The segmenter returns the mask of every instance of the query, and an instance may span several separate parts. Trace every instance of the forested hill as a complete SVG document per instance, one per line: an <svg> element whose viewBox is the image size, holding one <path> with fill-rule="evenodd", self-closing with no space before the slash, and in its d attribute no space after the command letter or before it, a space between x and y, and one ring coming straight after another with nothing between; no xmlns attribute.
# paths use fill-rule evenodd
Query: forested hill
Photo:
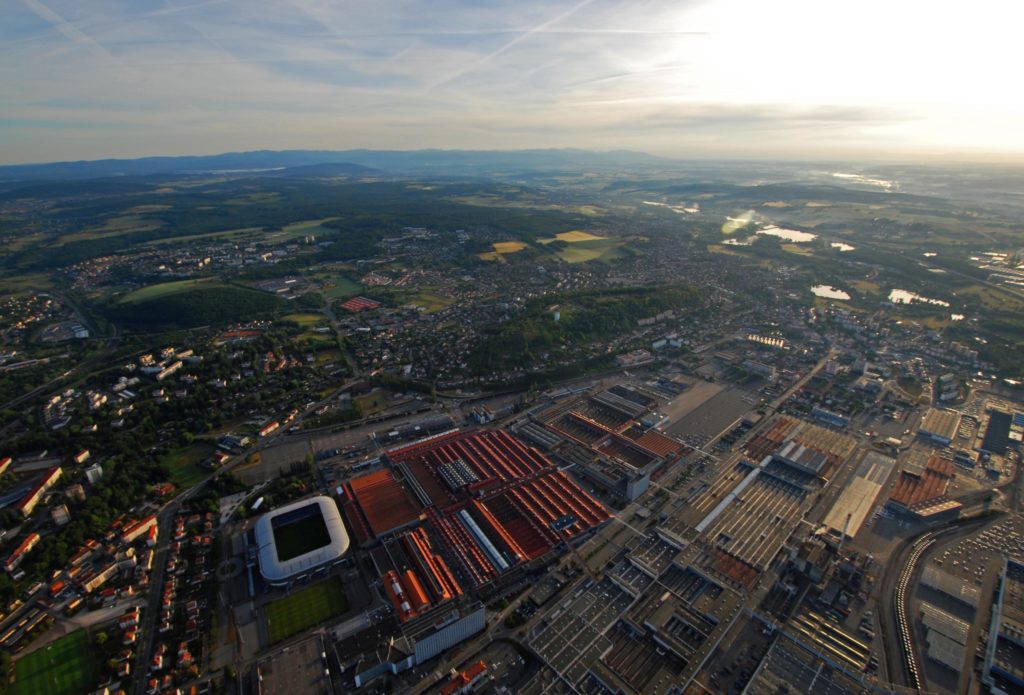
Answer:
<svg viewBox="0 0 1024 695"><path fill-rule="evenodd" d="M627 151L600 152L566 149L493 151L443 150L393 151L356 150L336 151L293 150L289 151L258 151L200 156L148 157L136 159L113 159L0 166L0 181L69 180L125 176L142 176L158 174L190 174L208 172L241 173L276 175L283 169L295 169L297 174L308 167L307 173L313 173L320 165L347 166L351 175L371 175L385 173L426 173L453 175L471 175L499 169L544 170L603 168L612 169L651 165L669 161L642 153Z"/></svg>

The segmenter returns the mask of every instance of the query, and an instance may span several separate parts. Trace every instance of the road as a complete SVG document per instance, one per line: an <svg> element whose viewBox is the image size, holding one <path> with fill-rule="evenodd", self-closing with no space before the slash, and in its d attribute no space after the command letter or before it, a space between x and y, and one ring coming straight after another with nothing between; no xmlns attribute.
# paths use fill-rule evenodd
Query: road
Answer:
<svg viewBox="0 0 1024 695"><path fill-rule="evenodd" d="M947 541L955 537L971 535L987 524L993 522L996 517L986 517L979 519L954 521L944 528L926 530L905 540L891 554L880 576L878 584L881 588L879 618L880 633L889 681L897 685L921 687L913 682L913 677L908 668L908 660L915 664L920 665L918 650L911 645L913 652L909 656L904 650L900 633L900 619L901 613L912 627L913 620L907 611L913 592L920 556L914 557L915 543L918 549L930 541ZM902 585L904 592L898 591Z"/></svg>
<svg viewBox="0 0 1024 695"><path fill-rule="evenodd" d="M836 348L830 347L827 353L805 375L769 404L768 408L773 411L777 410L783 403L805 385L819 372L824 368L828 361L834 358L837 352Z"/></svg>
<svg viewBox="0 0 1024 695"><path fill-rule="evenodd" d="M143 610L139 626L136 647L135 661L132 671L130 692L141 694L145 692L149 668L149 659L153 644L160 611L167 554L171 539L173 526L171 522L180 505L177 498L159 512L157 519L161 538L154 550L154 563L150 578L148 589L145 595L147 608Z"/></svg>

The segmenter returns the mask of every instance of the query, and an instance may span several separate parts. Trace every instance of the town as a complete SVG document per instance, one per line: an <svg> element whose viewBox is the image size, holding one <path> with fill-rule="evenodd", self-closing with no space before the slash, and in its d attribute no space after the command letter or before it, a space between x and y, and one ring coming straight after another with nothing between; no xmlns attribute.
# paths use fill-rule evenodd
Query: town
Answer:
<svg viewBox="0 0 1024 695"><path fill-rule="evenodd" d="M643 174L616 188L598 171L553 186L539 173L531 184L369 176L354 179L174 174L149 191L67 192L60 210L36 204L32 187L7 191L0 212L23 235L51 234L52 254L8 240L0 321L0 522L0 633L6 689L15 693L607 693L1010 693L1024 687L1019 625L1024 610L1024 493L1019 468L1024 412L1018 336L1024 296L1015 282L1023 254L1009 216L989 225L968 259L954 238L970 224L944 218L929 235L910 242L927 202L871 189L747 183L745 172L722 168L726 182L663 192ZM198 187L219 212L188 201Z"/></svg>

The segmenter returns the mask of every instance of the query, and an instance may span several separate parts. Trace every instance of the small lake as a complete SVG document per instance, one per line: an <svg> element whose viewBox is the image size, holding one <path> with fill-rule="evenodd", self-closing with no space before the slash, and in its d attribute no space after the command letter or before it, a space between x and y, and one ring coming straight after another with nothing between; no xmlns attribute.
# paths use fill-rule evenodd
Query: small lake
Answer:
<svg viewBox="0 0 1024 695"><path fill-rule="evenodd" d="M847 252L855 250L854 246L847 244L843 242L831 242L830 247L838 250L841 252Z"/></svg>
<svg viewBox="0 0 1024 695"><path fill-rule="evenodd" d="M938 306L949 307L949 303L945 301L925 297L914 292L900 289L894 289L889 293L888 300L894 304L910 304L914 302L933 304Z"/></svg>
<svg viewBox="0 0 1024 695"><path fill-rule="evenodd" d="M818 297L840 300L850 300L851 298L850 294L842 290L833 287L829 285L816 285L811 288L813 294Z"/></svg>
<svg viewBox="0 0 1024 695"><path fill-rule="evenodd" d="M773 236L794 243L806 243L814 240L818 238L816 234L794 230L782 228L775 226L770 226L757 231L757 234Z"/></svg>

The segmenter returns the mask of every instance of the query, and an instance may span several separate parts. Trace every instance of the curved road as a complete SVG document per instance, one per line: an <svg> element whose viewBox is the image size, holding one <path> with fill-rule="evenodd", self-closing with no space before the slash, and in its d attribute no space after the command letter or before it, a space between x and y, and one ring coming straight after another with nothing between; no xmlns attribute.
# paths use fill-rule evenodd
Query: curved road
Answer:
<svg viewBox="0 0 1024 695"><path fill-rule="evenodd" d="M971 535L984 526L997 520L996 515L978 519L958 520L943 528L937 529L927 529L904 541L891 555L880 577L879 584L881 588L879 622L889 681L893 684L918 688L923 687L918 650L914 646L912 613L908 612L916 582L918 563L930 546L937 541L947 541L957 536Z"/></svg>

